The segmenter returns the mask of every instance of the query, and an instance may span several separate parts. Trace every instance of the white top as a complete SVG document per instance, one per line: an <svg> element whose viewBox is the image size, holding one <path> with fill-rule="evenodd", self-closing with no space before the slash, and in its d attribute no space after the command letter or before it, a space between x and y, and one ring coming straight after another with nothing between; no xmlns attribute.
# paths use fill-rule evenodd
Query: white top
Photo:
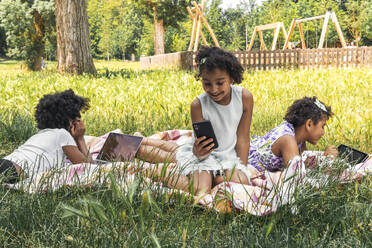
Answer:
<svg viewBox="0 0 372 248"><path fill-rule="evenodd" d="M240 159L237 155L235 148L237 141L237 130L243 113L242 88L231 84L231 102L227 105L221 105L212 100L205 92L198 97L201 104L203 119L211 121L219 146L204 160L200 160L193 154L192 150L195 139L194 134L190 142L182 146L180 146L176 154L176 158L178 163L179 172L184 175L187 175L195 171L208 171L213 172L214 175L219 171L229 170L235 168L240 170L247 174L250 179L249 172L246 167L241 163Z"/></svg>
<svg viewBox="0 0 372 248"><path fill-rule="evenodd" d="M67 146L77 146L75 141L69 132L64 129L43 129L31 137L22 145L15 150L9 155L4 158L13 162L20 166L28 175L30 178L34 175L54 169L58 168L62 165L64 165L65 156L62 147Z"/></svg>
<svg viewBox="0 0 372 248"><path fill-rule="evenodd" d="M231 102L227 105L221 105L217 103L213 100L205 93L198 96L201 104L203 119L211 121L219 146L215 151L218 152L223 151L230 152L235 151L235 147L237 142L237 130L243 113L242 94L242 87L231 85Z"/></svg>

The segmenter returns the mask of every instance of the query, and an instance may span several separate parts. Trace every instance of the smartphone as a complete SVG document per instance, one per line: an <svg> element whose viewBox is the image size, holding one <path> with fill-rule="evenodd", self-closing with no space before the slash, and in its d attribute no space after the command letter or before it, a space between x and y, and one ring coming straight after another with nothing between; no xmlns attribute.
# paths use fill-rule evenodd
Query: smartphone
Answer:
<svg viewBox="0 0 372 248"><path fill-rule="evenodd" d="M202 120L204 121L196 122L192 123L194 131L197 138L204 136L208 138L212 138L213 139L214 147L212 148L218 148L218 143L211 123L209 120ZM211 144L210 142L207 146Z"/></svg>
<svg viewBox="0 0 372 248"><path fill-rule="evenodd" d="M348 146L343 144L341 144L337 149L339 153L339 157L346 159L349 163L354 164L362 163L368 159L369 155L365 153Z"/></svg>

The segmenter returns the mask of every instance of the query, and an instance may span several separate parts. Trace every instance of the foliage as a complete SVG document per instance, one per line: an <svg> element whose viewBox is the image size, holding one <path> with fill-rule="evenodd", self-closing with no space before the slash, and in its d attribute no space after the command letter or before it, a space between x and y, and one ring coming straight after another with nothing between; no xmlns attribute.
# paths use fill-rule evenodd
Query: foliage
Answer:
<svg viewBox="0 0 372 248"><path fill-rule="evenodd" d="M153 20L154 16L154 13L156 13L156 17L159 20L163 20L165 28L169 26L178 27L179 23L183 21L188 15L185 7L192 5L190 0L178 0L168 1L146 0L137 0L132 2L137 8L141 10L142 13L150 19ZM155 11L156 8L156 12Z"/></svg>
<svg viewBox="0 0 372 248"><path fill-rule="evenodd" d="M154 26L152 21L145 19L143 22L142 36L138 42L138 47L137 45L136 51L138 56L149 56L154 54Z"/></svg>
<svg viewBox="0 0 372 248"><path fill-rule="evenodd" d="M191 36L192 22L187 13L186 6L192 6L191 0L166 1L148 0L134 1L112 0L108 1L94 0L87 0L90 29L92 55L96 58L102 58L129 59L133 53L137 58L143 55L154 55L154 6L157 13L157 19L164 19L165 37L165 53L187 50ZM293 18L305 18L324 14L329 10L335 11L347 44L349 45L353 42L360 46L372 45L372 0L332 0L328 1L302 0L285 1L277 0L258 1L254 0L243 0L235 7L226 9L221 7L222 0L208 0L204 15L212 28L222 48L230 50L244 50L249 43L255 26L282 21L287 31ZM31 40L34 28L31 17L32 9L38 9L42 15L45 26L45 36L39 48L48 59L54 59L56 55L56 37L52 1L43 0L17 1L3 0L1 6L12 3L7 9L0 9L3 14L12 12L5 19L1 18L0 22L4 23L0 29L0 36L3 28L8 44L7 52L11 57L24 59L37 51ZM306 42L308 48L317 48L320 38L323 20L316 20L302 24ZM332 22L330 19L324 46L329 47L339 46L339 38ZM273 31L263 31L265 43L269 47L273 38ZM301 42L297 26L290 41L297 43ZM203 30L209 45L215 44L204 26ZM280 34L277 47L281 49L284 44L284 38ZM259 49L260 44L257 36L253 49ZM49 7L39 8L43 5Z"/></svg>
<svg viewBox="0 0 372 248"><path fill-rule="evenodd" d="M89 17L90 29L92 44L92 54L96 57L105 57L108 59L111 57L119 58L123 59L130 58L130 54L135 53L139 44L141 38L143 26L143 22L140 17L138 10L126 2L117 0L109 1L89 0L87 12Z"/></svg>
<svg viewBox="0 0 372 248"><path fill-rule="evenodd" d="M136 183L126 190L118 172L113 171L104 184L96 184L89 187L67 187L54 192L32 195L0 187L0 240L4 247L145 247L156 245L174 247L270 247L274 246L287 247L370 247L372 242L371 176L358 182L342 185L332 183L317 190L306 187L296 198L297 214L293 213L290 207L281 207L277 213L262 217L251 216L244 213L224 214L202 208L184 196L164 194L154 185L149 188L141 177L136 177ZM43 94L70 88L91 99L91 108L82 117L87 125L87 135L99 135L119 127L126 133L140 131L147 135L167 129L191 129L189 106L193 98L202 93L200 82L196 82L192 72L161 70L143 71L136 69L137 63L126 63L101 61L95 62L99 72L96 77L85 75L78 76L57 74L49 66L47 71L27 73L13 70L15 61L0 62L0 157L6 155L36 131L33 116L35 106ZM348 69L269 71L245 72L243 85L253 93L255 100L251 134L261 135L281 122L286 109L292 101L305 95L315 95L331 106L336 115L327 125L326 134L316 149L323 149L330 144L345 143L372 154L372 126L371 111L365 106L371 98L367 89L372 87L372 74L368 68L346 68Z"/></svg>
<svg viewBox="0 0 372 248"><path fill-rule="evenodd" d="M363 1L365 0L355 0L353 1L346 1L344 6L345 8L345 23L348 28L347 29L350 34L354 40L352 41L357 44L361 41L362 35L366 37L361 43L368 44L367 41L368 39L372 44L372 35L370 26L372 21L372 0Z"/></svg>
<svg viewBox="0 0 372 248"><path fill-rule="evenodd" d="M35 64L36 62L44 52L46 36L52 39L55 37L55 27L53 26L54 10L54 1L41 1L43 0L28 1L14 0L16 1L5 0L0 3L0 24L6 32L6 39L8 48L7 55L10 57L24 59L27 65L30 69L35 69ZM37 19L40 15L41 20Z"/></svg>

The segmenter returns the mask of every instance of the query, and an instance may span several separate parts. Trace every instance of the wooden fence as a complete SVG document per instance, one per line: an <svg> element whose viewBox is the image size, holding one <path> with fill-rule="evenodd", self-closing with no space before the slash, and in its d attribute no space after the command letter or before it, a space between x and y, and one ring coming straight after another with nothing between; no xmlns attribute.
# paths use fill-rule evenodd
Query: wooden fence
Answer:
<svg viewBox="0 0 372 248"><path fill-rule="evenodd" d="M372 66L372 47L363 47L359 48L344 48L310 49L292 49L286 50L264 51L239 51L233 52L237 57L245 69L260 70L280 69L283 68L287 69L298 68L306 69L311 68L341 67L358 66Z"/></svg>
<svg viewBox="0 0 372 248"><path fill-rule="evenodd" d="M317 68L338 67L363 66L372 67L372 47L361 47L357 48L334 48L312 49L293 49L269 51L231 51L239 60L245 69L252 70L290 69L300 68L302 69ZM141 58L141 67L142 69L157 67L169 67L181 69L196 69L195 59L196 53L194 52L181 52L174 54L166 54Z"/></svg>

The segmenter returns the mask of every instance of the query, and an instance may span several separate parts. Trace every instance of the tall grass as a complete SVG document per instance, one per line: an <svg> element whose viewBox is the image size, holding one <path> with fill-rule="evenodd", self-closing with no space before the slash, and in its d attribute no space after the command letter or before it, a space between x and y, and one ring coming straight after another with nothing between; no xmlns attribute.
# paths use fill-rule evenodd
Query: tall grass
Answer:
<svg viewBox="0 0 372 248"><path fill-rule="evenodd" d="M175 247L283 247L324 247L367 247L372 245L372 178L365 178L360 182L343 185L332 183L317 190L306 187L296 196L297 214L292 213L291 206L283 207L270 216L256 217L243 213L221 214L202 208L183 196L162 194L158 189L149 189L140 176L127 192L119 187L120 175L114 172L107 177L107 183L85 187L63 188L58 191L32 195L0 187L0 240L4 247L154 247L162 246ZM192 73L181 71L163 70L141 71L131 64L131 68L120 68L120 63L115 63L114 69L101 62L97 76L81 76L59 75L52 69L37 73L4 70L0 77L0 155L5 155L24 141L36 131L33 115L38 99L44 94L71 88L79 94L91 98L91 108L82 117L87 122L87 135L99 135L119 127L126 133L140 131L147 135L167 129L190 129L189 106L193 98L202 93L200 83L196 82ZM318 146L312 149L324 149L327 145L345 143L372 154L371 107L372 70L359 69L340 69L297 71L246 72L243 85L253 93L255 102L252 124L252 134L262 135L281 122L287 108L294 100L304 96L316 96L332 107L336 115L328 124L328 130Z"/></svg>

